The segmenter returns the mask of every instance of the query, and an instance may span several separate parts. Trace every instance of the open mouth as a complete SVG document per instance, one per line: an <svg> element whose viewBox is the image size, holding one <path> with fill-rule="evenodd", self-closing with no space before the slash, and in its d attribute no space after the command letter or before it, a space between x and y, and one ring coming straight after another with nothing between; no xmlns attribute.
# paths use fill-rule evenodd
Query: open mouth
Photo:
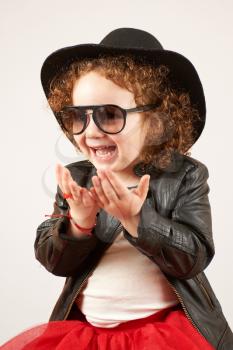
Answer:
<svg viewBox="0 0 233 350"><path fill-rule="evenodd" d="M95 148L90 147L90 148L92 152L92 156L93 154L94 158L100 161L107 161L111 160L116 156L118 152L117 151L117 147L115 146L105 146L107 147L102 147L97 149Z"/></svg>

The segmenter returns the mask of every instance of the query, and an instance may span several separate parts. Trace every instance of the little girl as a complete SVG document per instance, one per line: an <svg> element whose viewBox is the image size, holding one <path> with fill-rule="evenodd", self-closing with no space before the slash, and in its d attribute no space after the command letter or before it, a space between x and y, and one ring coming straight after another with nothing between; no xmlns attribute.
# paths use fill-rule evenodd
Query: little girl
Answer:
<svg viewBox="0 0 233 350"><path fill-rule="evenodd" d="M220 305L203 271L210 263L214 255L214 245L212 237L211 214L209 201L208 170L204 164L188 155L188 150L197 141L205 125L205 99L201 83L194 67L188 59L175 52L164 50L158 40L148 32L131 28L119 28L111 32L98 44L84 44L64 48L54 52L44 62L41 73L42 85L50 106L62 130L78 151L85 155L87 159L64 166L57 164L56 175L58 186L52 215L38 227L35 248L35 256L48 271L58 276L66 277L65 285L50 317L50 322L33 328L17 336L5 344L1 349L48 350L96 349L107 350L135 349L142 350L165 349L190 350L233 349L233 335L224 316Z"/></svg>

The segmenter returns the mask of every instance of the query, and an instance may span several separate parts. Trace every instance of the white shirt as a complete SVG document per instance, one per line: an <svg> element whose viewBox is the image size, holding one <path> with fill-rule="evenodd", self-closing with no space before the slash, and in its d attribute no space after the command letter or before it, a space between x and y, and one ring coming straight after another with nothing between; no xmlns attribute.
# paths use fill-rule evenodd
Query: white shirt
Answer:
<svg viewBox="0 0 233 350"><path fill-rule="evenodd" d="M105 252L94 271L89 277L81 292L76 300L78 307L86 317L87 321L94 326L109 328L115 327L124 322L135 319L144 318L157 312L162 309L178 304L179 300L160 268L145 255L124 238L122 230L111 246Z"/></svg>

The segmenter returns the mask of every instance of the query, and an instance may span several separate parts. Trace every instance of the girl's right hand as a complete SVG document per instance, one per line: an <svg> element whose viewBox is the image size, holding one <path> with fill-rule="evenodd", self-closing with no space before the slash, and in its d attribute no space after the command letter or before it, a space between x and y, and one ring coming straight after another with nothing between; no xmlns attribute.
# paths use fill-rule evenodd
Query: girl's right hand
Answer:
<svg viewBox="0 0 233 350"><path fill-rule="evenodd" d="M71 193L73 198L68 198L66 199L69 205L70 209L70 214L75 221L80 222L94 222L97 213L99 209L99 207L96 201L92 195L87 189L80 186L74 181L68 169L60 164L56 164L56 174L57 182L60 188L63 193Z"/></svg>

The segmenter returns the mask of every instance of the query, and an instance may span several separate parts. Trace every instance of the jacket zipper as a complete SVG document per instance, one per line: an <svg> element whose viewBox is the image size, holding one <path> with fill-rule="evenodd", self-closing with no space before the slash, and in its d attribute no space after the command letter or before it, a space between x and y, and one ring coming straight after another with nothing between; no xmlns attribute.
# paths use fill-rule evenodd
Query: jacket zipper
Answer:
<svg viewBox="0 0 233 350"><path fill-rule="evenodd" d="M215 305L214 305L210 296L202 281L198 276L198 275L194 277L198 280L199 283L198 283L200 286L205 295L211 309L214 309Z"/></svg>
<svg viewBox="0 0 233 350"><path fill-rule="evenodd" d="M204 337L205 340L209 342L207 338L202 334L200 330L191 317L183 301L183 300L180 295L170 281L167 278L167 280L169 284L172 288L177 296L180 302L185 313L185 314L190 321L194 327L202 337Z"/></svg>
<svg viewBox="0 0 233 350"><path fill-rule="evenodd" d="M64 320L66 320L73 304L75 301L79 293L82 288L82 287L85 283L91 274L94 270L98 263L98 261L94 266L89 272L82 282L75 294L75 295L72 300L64 317ZM123 226L122 225L120 222L116 228L114 232L114 234L115 234L118 228ZM106 250L108 248L107 246Z"/></svg>
<svg viewBox="0 0 233 350"><path fill-rule="evenodd" d="M74 297L71 302L66 313L64 317L64 320L66 320L71 309L71 308L75 301L82 287L87 280L88 278L95 268L97 264L95 264L95 265L89 272L85 278L76 292Z"/></svg>

